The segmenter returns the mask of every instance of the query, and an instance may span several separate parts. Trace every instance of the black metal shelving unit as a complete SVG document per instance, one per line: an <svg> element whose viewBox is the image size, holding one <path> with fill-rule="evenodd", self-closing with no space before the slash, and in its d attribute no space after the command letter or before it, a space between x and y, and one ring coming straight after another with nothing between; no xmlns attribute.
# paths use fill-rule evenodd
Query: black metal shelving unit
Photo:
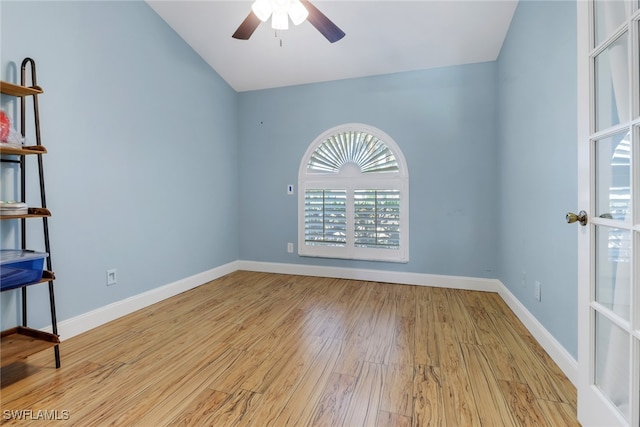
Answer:
<svg viewBox="0 0 640 427"><path fill-rule="evenodd" d="M49 255L46 259L46 268L40 281L26 284L21 287L22 307L22 325L1 332L1 343L0 348L1 366L5 366L25 358L29 355L49 347L54 346L55 367L60 368L59 338L57 325L54 292L54 282L55 276L52 269L52 264L48 218L52 215L47 208L43 162L42 156L48 152L41 142L40 123L38 96L44 92L37 84L35 60L26 57L21 64L21 85L1 81L0 86L0 93L19 98L20 108L20 129L22 136L26 136L27 127L26 112L27 104L30 99L33 105L34 125L36 145L19 148L0 145L0 161L4 163L14 163L19 165L20 177L20 202L26 202L26 156L37 156L40 199L41 207L29 207L27 214L17 215L0 215L0 220L20 220L21 249L27 249L27 240L26 229L28 220L41 218L42 222L45 250ZM50 310L52 326L52 334L27 327L27 287L41 283L48 283ZM29 74L30 82L26 83Z"/></svg>

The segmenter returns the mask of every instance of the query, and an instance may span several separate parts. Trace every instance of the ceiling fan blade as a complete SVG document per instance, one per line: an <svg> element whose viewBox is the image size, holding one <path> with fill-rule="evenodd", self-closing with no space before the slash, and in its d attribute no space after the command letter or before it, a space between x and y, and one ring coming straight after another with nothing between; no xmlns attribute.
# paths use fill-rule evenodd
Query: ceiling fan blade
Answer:
<svg viewBox="0 0 640 427"><path fill-rule="evenodd" d="M307 0L301 0L301 1L309 13L307 20L332 43L336 42L344 37L346 34L319 10Z"/></svg>
<svg viewBox="0 0 640 427"><path fill-rule="evenodd" d="M248 40L261 22L252 10L231 37L242 40Z"/></svg>

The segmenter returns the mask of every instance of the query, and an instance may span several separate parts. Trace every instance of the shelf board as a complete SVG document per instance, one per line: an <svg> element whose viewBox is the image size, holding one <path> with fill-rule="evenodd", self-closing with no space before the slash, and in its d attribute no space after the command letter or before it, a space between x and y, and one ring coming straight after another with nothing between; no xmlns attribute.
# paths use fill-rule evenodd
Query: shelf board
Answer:
<svg viewBox="0 0 640 427"><path fill-rule="evenodd" d="M29 87L18 85L4 81L0 81L0 93L12 96L21 97L40 94L43 93L43 89L38 86Z"/></svg>
<svg viewBox="0 0 640 427"><path fill-rule="evenodd" d="M0 214L0 220L14 219L31 218L37 218L50 217L51 213L48 209L44 208L32 208L30 207L27 214L9 215L4 215Z"/></svg>
<svg viewBox="0 0 640 427"><path fill-rule="evenodd" d="M9 146L3 146L0 142L0 154L15 155L45 154L47 151L45 147L41 145L29 146L25 146L21 148L17 148Z"/></svg>
<svg viewBox="0 0 640 427"><path fill-rule="evenodd" d="M3 292L23 288L29 286L45 283L55 280L55 272L47 270L43 270L41 279L37 281L28 283L5 287L0 291Z"/></svg>
<svg viewBox="0 0 640 427"><path fill-rule="evenodd" d="M59 337L53 334L26 327L19 326L1 332L1 343L0 344L1 366L5 366L25 358L33 354L56 345L60 343Z"/></svg>
<svg viewBox="0 0 640 427"><path fill-rule="evenodd" d="M43 270L43 272L42 279L37 283L42 283L47 282L53 280L55 280L55 273L52 271L47 270Z"/></svg>

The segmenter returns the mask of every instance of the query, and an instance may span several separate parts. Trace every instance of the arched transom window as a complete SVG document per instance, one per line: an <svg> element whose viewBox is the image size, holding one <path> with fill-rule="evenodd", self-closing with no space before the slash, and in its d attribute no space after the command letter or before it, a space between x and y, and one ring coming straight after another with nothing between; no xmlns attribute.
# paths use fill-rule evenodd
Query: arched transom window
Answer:
<svg viewBox="0 0 640 427"><path fill-rule="evenodd" d="M408 174L404 158L396 143L386 134L378 129L363 124L349 124L332 128L317 137L309 147L301 162L299 172L299 209L298 246L300 255L307 256L404 262L408 262Z"/></svg>

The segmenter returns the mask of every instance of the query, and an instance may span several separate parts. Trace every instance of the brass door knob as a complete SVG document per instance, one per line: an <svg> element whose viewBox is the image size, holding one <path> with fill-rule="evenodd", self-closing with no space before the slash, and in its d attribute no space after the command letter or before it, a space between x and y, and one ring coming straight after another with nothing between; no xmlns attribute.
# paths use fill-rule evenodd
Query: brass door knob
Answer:
<svg viewBox="0 0 640 427"><path fill-rule="evenodd" d="M574 213L570 212L566 214L566 220L568 224L573 223L577 221L578 222L583 226L587 225L588 217L587 213L583 210L581 210L577 215Z"/></svg>

